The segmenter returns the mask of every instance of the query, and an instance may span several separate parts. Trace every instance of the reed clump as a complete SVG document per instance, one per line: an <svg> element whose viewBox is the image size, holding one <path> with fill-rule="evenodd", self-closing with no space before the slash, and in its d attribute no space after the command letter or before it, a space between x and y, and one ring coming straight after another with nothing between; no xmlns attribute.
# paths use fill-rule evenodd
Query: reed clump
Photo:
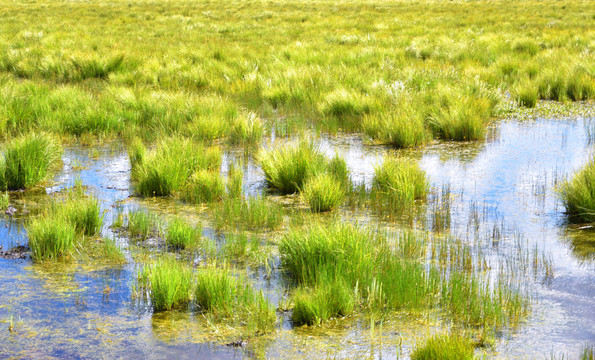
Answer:
<svg viewBox="0 0 595 360"><path fill-rule="evenodd" d="M474 359L474 347L472 343L469 339L457 334L448 334L446 335L435 335L427 339L425 343L421 346L416 347L411 354L411 360L470 360Z"/></svg>
<svg viewBox="0 0 595 360"><path fill-rule="evenodd" d="M197 275L194 296L197 305L203 310L221 318L235 319L247 323L257 331L262 332L267 332L273 329L276 319L275 311L268 301L260 291L256 291L246 280L235 276L228 269L212 268L208 268L199 270Z"/></svg>
<svg viewBox="0 0 595 360"><path fill-rule="evenodd" d="M76 238L76 231L74 226L65 219L60 217L46 215L39 218L32 219L26 227L29 240L29 246L31 249L31 255L34 261L55 260L63 259L71 257L74 250Z"/></svg>
<svg viewBox="0 0 595 360"><path fill-rule="evenodd" d="M400 208L405 208L409 207L417 200L425 199L429 191L429 182L426 175L413 160L409 159L393 157L387 157L382 164L376 166L373 180L372 191L373 198L384 206Z"/></svg>
<svg viewBox="0 0 595 360"><path fill-rule="evenodd" d="M223 199L226 193L226 186L219 172L217 171L212 171L201 169L194 173L188 180L182 195L183 199L189 202L198 203L209 203L219 201Z"/></svg>
<svg viewBox="0 0 595 360"><path fill-rule="evenodd" d="M148 271L149 294L155 311L163 311L182 308L188 304L191 298L191 292L193 284L193 277L191 269L172 258L168 257L163 257L152 267Z"/></svg>
<svg viewBox="0 0 595 360"><path fill-rule="evenodd" d="M560 196L569 220L573 222L595 222L595 158L589 161L585 166L576 173L562 185L559 191Z"/></svg>
<svg viewBox="0 0 595 360"><path fill-rule="evenodd" d="M154 215L145 210L140 209L129 212L127 219L127 229L131 238L138 238L142 240L145 240L151 236L156 230L156 219Z"/></svg>
<svg viewBox="0 0 595 360"><path fill-rule="evenodd" d="M283 206L262 196L252 197L246 199L241 199L227 198L221 202L219 206L214 209L214 225L216 229L221 229L232 224L248 229L258 230L261 229L268 229L272 230L277 229L282 225L285 213Z"/></svg>
<svg viewBox="0 0 595 360"><path fill-rule="evenodd" d="M177 249L184 249L195 245L199 240L201 236L201 225L193 226L188 223L181 217L176 217L169 221L166 236L166 242L171 246Z"/></svg>
<svg viewBox="0 0 595 360"><path fill-rule="evenodd" d="M12 139L3 145L0 152L0 189L7 190L16 190L31 187L46 179L52 165L59 161L61 154L61 147L52 137L43 133L26 135Z"/></svg>
<svg viewBox="0 0 595 360"><path fill-rule="evenodd" d="M305 183L301 193L302 196L313 212L324 212L336 209L338 207L342 204L346 196L344 186L334 177L327 173L321 173L311 178Z"/></svg>
<svg viewBox="0 0 595 360"><path fill-rule="evenodd" d="M304 185L307 179L314 175L325 171L327 164L327 160L312 142L301 141L300 143L293 145L282 147L268 151L263 151L259 154L258 159L263 170L268 184L282 193L289 194L298 192Z"/></svg>
<svg viewBox="0 0 595 360"><path fill-rule="evenodd" d="M133 160L132 177L136 182L135 188L141 196L167 196L182 190L192 175L202 170L213 171L219 168L221 161L221 151L215 147L207 147L185 138L173 137L159 142L156 147L143 156L142 150L137 149L132 152Z"/></svg>

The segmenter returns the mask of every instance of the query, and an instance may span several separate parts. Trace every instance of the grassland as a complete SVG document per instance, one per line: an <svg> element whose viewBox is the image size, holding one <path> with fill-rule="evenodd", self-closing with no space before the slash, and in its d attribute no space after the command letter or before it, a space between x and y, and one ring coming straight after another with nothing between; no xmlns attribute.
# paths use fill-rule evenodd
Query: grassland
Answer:
<svg viewBox="0 0 595 360"><path fill-rule="evenodd" d="M363 132L375 140L399 147L417 146L434 138L464 140L482 138L486 124L499 114L508 98L524 106L534 106L537 99L580 101L595 98L592 15L586 2L563 3L530 1L518 2L381 2L278 2L171 2L156 5L147 1L121 2L36 3L15 1L3 4L0 70L0 132L6 137L35 130L74 136L120 136L126 139L139 135L149 141L176 134L209 142L220 139L243 144L257 143L262 135L274 131L290 133L306 128Z"/></svg>
<svg viewBox="0 0 595 360"><path fill-rule="evenodd" d="M7 2L0 4L0 165L0 207L8 206L11 197L3 191L28 188L47 180L60 156L60 143L113 140L127 147L135 205L114 216L113 231L129 243L126 252L140 268L132 296L146 301L156 313L193 313L214 328L221 323L249 337L274 334L286 309L291 326L332 326L336 318L381 324L394 315L418 318L437 317L446 327L471 333L470 338L453 335L432 337L412 351L412 358L474 358L471 337L515 329L528 317L532 300L525 287L532 261L534 273L551 270L525 249L499 269L489 267L479 249L481 240L495 243L496 233L468 244L450 233L450 195L448 189L434 189L414 158L405 153L387 156L376 166L370 188L353 181L345 158L326 155L319 145L318 134L350 133L363 138L366 145L384 144L396 149L422 147L436 141L484 141L488 125L513 110L519 112L548 100L562 103L595 101L595 16L588 2L520 1L476 1L236 2L145 1L99 1ZM51 205L30 217L26 228L34 262L99 259L119 265L129 259L113 240L102 238L103 219L99 201L80 189L51 197ZM563 187L564 202L570 215L593 222L592 163ZM287 304L272 304L252 276L259 271L283 283ZM264 176L262 194L250 196L244 186L244 164L255 163ZM148 208L156 203L165 204L159 212ZM241 151L225 169L225 159Z"/></svg>

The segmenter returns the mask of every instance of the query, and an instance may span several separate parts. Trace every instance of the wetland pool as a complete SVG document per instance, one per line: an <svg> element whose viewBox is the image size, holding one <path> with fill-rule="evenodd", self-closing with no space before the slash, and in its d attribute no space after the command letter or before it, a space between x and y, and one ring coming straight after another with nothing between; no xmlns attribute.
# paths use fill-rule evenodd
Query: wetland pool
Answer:
<svg viewBox="0 0 595 360"><path fill-rule="evenodd" d="M224 325L216 326L195 310L155 313L148 302L133 296L133 288L140 261L129 239L109 228L118 211L125 213L136 208L147 208L164 216L172 212L193 216L202 223L203 236L224 242L224 236L211 225L208 209L186 205L171 199L143 199L133 196L127 152L117 144L99 147L69 146L64 151L62 168L45 192L51 195L80 182L100 201L104 216L103 235L114 239L128 257L125 266L105 266L82 262L34 264L30 259L0 259L0 358L188 358L223 359L250 358L408 358L413 347L429 333L448 327L448 323L432 312L423 315L395 314L378 326L357 318L338 319L322 326L293 327L287 311L277 311L278 323L274 332L250 339L245 347L224 345L237 340L237 331ZM548 358L552 355L577 359L582 347L595 344L595 231L586 227L566 224L556 187L594 155L591 133L595 120L592 116L556 119L522 120L505 119L492 126L485 141L466 143L438 142L419 149L395 151L418 161L429 177L433 189L426 205L420 207L424 213L413 226L432 232L432 223L439 213L448 216L447 232L467 245L493 268L522 263L519 254L529 254L547 270L527 277L526 290L532 300L529 316L515 327L498 332L493 346L475 351L490 358ZM337 153L345 159L354 183L370 186L375 166L392 150L386 147L368 145L357 137L323 137L319 139L319 147L329 157ZM37 212L48 196L42 192L11 193L11 203L19 210L13 219L3 214L0 220L0 245L5 249L28 243L22 221ZM285 301L287 286L276 254L273 250L267 266L248 266L249 278L275 306ZM251 158L243 158L245 171L243 189L245 197L266 194L265 175ZM356 221L378 229L390 229L398 225L362 210L353 210L347 205L336 212L345 221ZM227 150L221 170L225 174L229 162L243 155L241 151ZM296 197L284 197L278 200L290 208L299 207ZM258 235L271 239L282 235L275 232ZM148 251L152 257L164 250L156 247ZM273 146L282 139L264 145ZM446 211L439 204L448 204Z"/></svg>

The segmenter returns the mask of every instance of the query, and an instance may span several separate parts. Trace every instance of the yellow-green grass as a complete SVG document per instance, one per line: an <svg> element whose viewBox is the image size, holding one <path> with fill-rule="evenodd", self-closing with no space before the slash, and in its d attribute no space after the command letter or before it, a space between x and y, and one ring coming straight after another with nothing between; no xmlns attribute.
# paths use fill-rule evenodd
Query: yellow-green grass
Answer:
<svg viewBox="0 0 595 360"><path fill-rule="evenodd" d="M273 230L277 229L282 225L285 213L284 207L265 197L261 196L259 197L252 197L245 199L226 198L218 206L213 209L214 225L216 229L221 229L225 227L235 226L250 229L268 229Z"/></svg>
<svg viewBox="0 0 595 360"><path fill-rule="evenodd" d="M593 27L587 2L564 4L564 19L559 19L560 4L554 1L451 3L410 3L350 2L338 4L322 0L317 6L291 1L272 3L258 1L240 6L232 1L190 4L180 1L154 4L139 0L129 4L92 1L78 6L52 1L43 3L15 1L5 5L5 12L16 15L3 24L0 42L0 134L7 136L41 130L67 135L140 136L149 141L174 134L209 141L227 137L232 143L257 141L271 124L287 118L301 119L297 129L312 126L323 129L365 131L382 141L405 147L419 144L426 124L416 120L403 135L395 123L404 119L395 113L394 104L407 97L423 115L432 114L431 126L436 137L458 139L481 138L483 127L494 111L473 105L485 97L479 94L470 95L467 87L479 84L488 91L503 94L521 81L538 90L540 98L559 100L593 100L594 86L592 47ZM462 104L445 106L441 101L418 101L447 88L454 99L471 97ZM378 124L392 125L388 131Z"/></svg>
<svg viewBox="0 0 595 360"><path fill-rule="evenodd" d="M390 206L395 206L399 208L405 208L412 205L415 200L424 199L429 191L429 182L425 173L419 167L416 161L412 159L393 157L386 157L383 162L375 167L375 171L372 188L372 195L378 201L385 202Z"/></svg>
<svg viewBox="0 0 595 360"><path fill-rule="evenodd" d="M61 152L61 147L54 138L49 135L41 133L42 134L29 134L11 140L4 144L0 148L0 189L7 190L16 190L31 187L39 183L48 177L51 166L60 160Z"/></svg>
<svg viewBox="0 0 595 360"><path fill-rule="evenodd" d="M269 186L285 194L298 192L309 178L319 173L326 171L328 161L313 142L302 141L296 144L280 147L267 151L262 150L259 155L259 162L265 174L266 179Z"/></svg>
<svg viewBox="0 0 595 360"><path fill-rule="evenodd" d="M472 343L469 339L457 334L448 334L446 335L435 335L427 339L424 344L415 348L411 355L411 360L470 360L474 359L474 347Z"/></svg>
<svg viewBox="0 0 595 360"><path fill-rule="evenodd" d="M220 318L235 319L245 324L249 324L255 331L264 332L271 331L276 323L276 317L275 310L261 292L254 289L249 283L247 279L236 277L229 269L211 268L199 269L196 280L196 287L194 291L194 298L197 305L204 311L212 314Z"/></svg>
<svg viewBox="0 0 595 360"><path fill-rule="evenodd" d="M323 212L333 210L340 206L346 197L344 186L334 177L326 173L321 173L307 180L301 192L303 198L313 212Z"/></svg>
<svg viewBox="0 0 595 360"><path fill-rule="evenodd" d="M566 211L569 220L573 222L595 222L595 159L591 159L586 165L577 172L561 186L559 193Z"/></svg>
<svg viewBox="0 0 595 360"><path fill-rule="evenodd" d="M31 249L31 255L34 261L56 260L70 258L72 257L74 250L76 238L76 234L75 227L64 218L52 216L43 216L41 217L32 219L26 227L29 240L29 246Z"/></svg>
<svg viewBox="0 0 595 360"><path fill-rule="evenodd" d="M181 217L175 217L169 221L166 236L166 242L173 247L178 249L182 249L190 247L197 244L201 236L202 227L200 225L193 226Z"/></svg>
<svg viewBox="0 0 595 360"><path fill-rule="evenodd" d="M168 256L161 258L155 265L148 269L148 273L147 277L149 286L149 292L152 304L155 311L162 311L183 308L189 303L194 280L191 269L187 266Z"/></svg>
<svg viewBox="0 0 595 360"><path fill-rule="evenodd" d="M155 148L143 155L138 155L144 152L137 147L130 153L132 166L132 177L135 181L135 189L140 195L148 197L153 196L168 196L184 189L194 173L203 170L215 170L219 168L221 161L221 153L218 147L207 147L186 138L170 137L160 141ZM204 177L199 175L199 180Z"/></svg>

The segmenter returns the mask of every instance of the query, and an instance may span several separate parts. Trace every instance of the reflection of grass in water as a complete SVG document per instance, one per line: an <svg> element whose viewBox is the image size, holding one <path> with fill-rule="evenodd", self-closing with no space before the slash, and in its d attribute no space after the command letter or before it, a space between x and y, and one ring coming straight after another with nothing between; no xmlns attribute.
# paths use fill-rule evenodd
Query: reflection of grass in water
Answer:
<svg viewBox="0 0 595 360"><path fill-rule="evenodd" d="M566 232L569 239L569 245L574 255L581 260L587 260L587 261L595 259L595 233L593 229L589 229L577 231L568 229L570 230Z"/></svg>

